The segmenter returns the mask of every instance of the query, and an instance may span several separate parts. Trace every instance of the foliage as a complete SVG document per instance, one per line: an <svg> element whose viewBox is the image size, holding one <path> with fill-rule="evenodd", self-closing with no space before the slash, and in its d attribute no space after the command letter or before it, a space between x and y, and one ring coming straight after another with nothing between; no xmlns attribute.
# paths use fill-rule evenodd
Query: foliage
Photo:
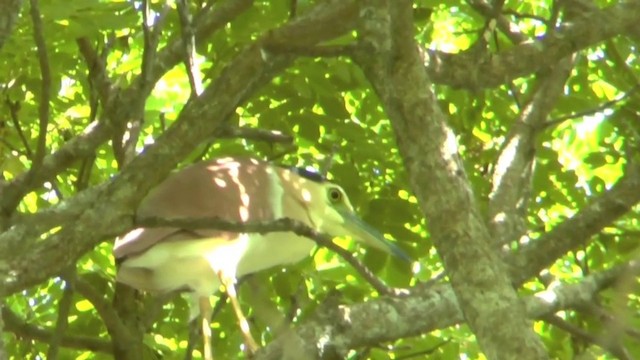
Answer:
<svg viewBox="0 0 640 360"><path fill-rule="evenodd" d="M409 153L401 146L429 136L426 128L411 128L411 138L399 131L397 118L411 116L392 107L407 100L420 80L405 78L407 92L398 93L391 83L375 84L374 51L363 57L362 3L349 1L191 1L184 10L182 1L154 2L34 0L23 4L13 31L0 48L0 166L4 180L0 185L0 214L4 233L0 237L0 269L4 350L10 358L52 358L109 359L123 342L118 323L140 332L144 358L185 358L200 351L198 337L190 332L188 303L178 295L162 301L150 295L130 294L116 286L112 247L114 237L134 227L133 210L145 193L178 165L218 156L249 155L291 165L329 167L328 176L343 186L361 217L397 242L415 261L412 265L374 250L360 248L346 239L337 239L390 286L409 289L410 297L394 299L379 293L338 256L323 248L299 264L255 274L241 283L240 297L251 318L253 333L267 348L287 336L272 318L286 319L294 333L329 316L342 324L326 334L299 334L317 352L322 336L342 358L483 358L484 336L473 321L465 325L466 303L457 308L444 272L457 273L436 236L431 208L446 207L459 194L422 192L429 187L410 164L422 162L413 155L446 156L439 143ZM443 1L413 1L414 41L421 46L425 72L434 84L418 91L433 94L453 133L477 213L482 215L493 252L525 300L533 326L552 358L640 358L640 308L638 276L639 191L637 166L640 123L638 32L639 5L604 0L519 2ZM222 296L214 318L214 350L219 359L242 357L242 339L231 307ZM187 70L190 36L195 38L192 74L203 79L204 93L196 95ZM364 317L339 320L348 308ZM535 302L552 294L555 300L546 305ZM122 302L138 309L133 315L122 308ZM464 290L454 282L454 292L462 300ZM475 263L476 258L459 258L458 263ZM181 10L191 20L181 24Z"/></svg>

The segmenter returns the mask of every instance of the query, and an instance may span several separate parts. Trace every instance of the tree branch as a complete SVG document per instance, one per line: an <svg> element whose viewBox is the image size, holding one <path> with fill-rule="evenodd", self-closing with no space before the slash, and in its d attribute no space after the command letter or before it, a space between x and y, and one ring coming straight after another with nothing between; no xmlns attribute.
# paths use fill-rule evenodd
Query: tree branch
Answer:
<svg viewBox="0 0 640 360"><path fill-rule="evenodd" d="M551 265L557 258L570 251L586 244L592 236L596 234L622 216L629 212L640 200L640 166L637 162L631 161L627 165L624 176L610 189L593 199L572 217L564 221L538 239L529 241L521 246L517 252L505 255L505 261L509 267L514 284L520 284L530 277Z"/></svg>
<svg viewBox="0 0 640 360"><path fill-rule="evenodd" d="M49 340L49 347L47 353L47 359L51 359L54 360L58 358L59 351L62 340L68 328L68 320L70 311L72 304L74 291L73 286L76 277L75 266L72 266L65 272L64 281L65 282L62 296L58 304L58 313L55 327L51 337Z"/></svg>
<svg viewBox="0 0 640 360"><path fill-rule="evenodd" d="M4 330L15 334L16 336L41 341L45 343L49 342L53 335L54 329L48 329L30 325L6 307L2 307L1 310L2 319L5 324ZM65 347L82 350L86 350L110 354L111 350L110 342L95 338L86 336L74 335L65 335L60 339L60 344Z"/></svg>
<svg viewBox="0 0 640 360"><path fill-rule="evenodd" d="M266 41L298 43L310 43L328 40L337 33L341 34L344 29L343 20L338 16L346 10L353 11L341 1L332 1L316 7L294 21L270 32L267 38L259 40L239 53L212 84L199 96L184 107L177 120L154 144L148 147L109 182L84 191L54 207L15 221L10 229L0 234L0 286L5 286L9 294L37 283L60 272L63 267L73 262L104 239L118 235L130 229L133 224L133 215L138 202L152 186L160 182L179 161L185 157L200 143L207 139L234 113L237 106L293 61L292 57L268 54L263 51L262 43ZM62 226L61 230L40 240L40 236L56 226ZM25 254L18 258L12 254Z"/></svg>
<svg viewBox="0 0 640 360"><path fill-rule="evenodd" d="M39 132L37 146L33 160L32 169L40 167L44 158L46 151L46 142L50 113L51 85L51 73L46 44L43 33L44 31L39 7L38 0L30 0L30 12L33 24L33 34L35 42L41 74L41 92L39 100Z"/></svg>
<svg viewBox="0 0 640 360"><path fill-rule="evenodd" d="M561 59L575 52L620 34L636 24L640 13L640 4L636 2L622 2L586 15L579 20L547 37L515 46L504 52L493 56L485 62L477 64L475 58L463 54L456 55L423 49L423 55L429 58L425 63L426 70L435 83L459 88L474 89L495 87L509 81L532 73L543 67L552 65ZM95 132L96 138L93 142L88 139L81 142L72 140L55 153L46 157L42 169L33 177L33 183L25 183L23 173L10 183L0 184L0 210L9 213L23 194L59 173L81 154L87 152L92 153L98 145L108 140L110 128L99 124L96 128L89 127L84 133ZM323 4L328 15L340 18L341 22L327 27L331 23L331 19L326 19L323 24L309 22L306 17L298 18L288 25L296 24L299 36L292 36L289 46L307 46L318 41L311 38L306 43L303 36L314 33L312 26L319 26L327 32L325 39L335 37L355 29L357 16L355 0L334 1ZM195 35L197 39L206 39L207 35L218 29L251 5L252 0L228 0L217 7L213 13L202 14L196 18ZM182 41L178 39L160 51L152 72L156 81L167 71L180 62L183 46ZM125 99L112 108L129 109L132 93L125 92L117 98ZM130 118L127 112L111 111L109 118L124 120ZM133 80L132 89L139 87L140 78ZM279 46L277 37L271 46ZM470 74L469 69L479 69L476 73ZM286 46L287 42L281 41L282 46Z"/></svg>
<svg viewBox="0 0 640 360"><path fill-rule="evenodd" d="M392 124L400 153L408 173L410 184L429 225L431 238L441 258L467 322L475 334L482 349L488 358L506 358L547 359L548 355L525 315L524 309L510 282L502 262L490 244L490 237L477 205L458 152L455 136L437 102L431 82L424 70L414 35L411 2L406 0L382 1L371 0L365 3L360 10L361 26L358 32L360 47L354 59L362 69L378 95Z"/></svg>
<svg viewBox="0 0 640 360"><path fill-rule="evenodd" d="M565 320L556 315L549 314L541 318L548 323L557 327L567 332L572 336L588 344L597 345L604 349L620 360L633 360L633 359L625 348L625 347L620 344L611 345L603 341L596 336Z"/></svg>
<svg viewBox="0 0 640 360"><path fill-rule="evenodd" d="M276 130L268 130L243 126L243 127L222 126L215 130L214 137L219 139L226 138L239 138L256 141L261 141L271 143L276 143L293 144L294 138L290 135L288 135Z"/></svg>
<svg viewBox="0 0 640 360"><path fill-rule="evenodd" d="M341 305L329 316L320 313L294 327L289 336L294 336L303 348L310 359L321 359L324 354L345 353L352 349L375 346L381 343L427 333L434 330L448 327L465 321L456 301L456 297L448 284L432 286L419 285L411 290L407 297L390 297L386 296L363 303L348 305ZM529 319L537 319L561 310L575 308L591 301L597 293L612 286L618 278L640 271L640 262L631 262L586 277L577 283L559 284L553 288L523 299ZM286 358L290 337L282 337L274 340L256 354L255 360L276 359Z"/></svg>
<svg viewBox="0 0 640 360"><path fill-rule="evenodd" d="M564 85L573 67L573 58L566 58L541 76L530 102L521 110L520 115L511 127L496 161L492 178L492 190L489 196L488 217L492 243L498 245L503 245L510 241L517 241L527 230L526 222L535 154L535 141L539 132L563 91Z"/></svg>
<svg viewBox="0 0 640 360"><path fill-rule="evenodd" d="M169 219L158 217L147 217L136 220L136 226L141 227L166 227L187 229L191 230L204 229L212 229L240 233L258 233L263 234L271 232L292 232L300 236L308 238L314 241L319 245L327 248L338 254L353 267L359 272L361 276L373 286L380 294L389 295L397 295L406 294L406 291L399 289L392 289L386 285L374 275L371 271L348 251L333 243L331 236L319 232L299 221L287 218L278 219L273 221L261 221L240 223L230 222L220 218L193 218L183 219L175 218Z"/></svg>
<svg viewBox="0 0 640 360"><path fill-rule="evenodd" d="M184 62L191 90L191 98L200 94L203 90L202 80L200 70L196 63L195 57L196 55L196 43L191 15L189 11L189 4L184 0L178 0L176 4L181 26L182 41L184 45Z"/></svg>
<svg viewBox="0 0 640 360"><path fill-rule="evenodd" d="M144 101L155 84L165 73L179 63L182 46L181 41L177 39L160 51L150 71L149 78L145 80L140 76L132 80L131 86L124 90L112 89L108 93L104 87L109 83L101 81L98 91L107 92L109 96L104 105L105 109L103 121L91 123L85 130L83 134L70 140L54 153L45 157L41 167L37 169L31 169L25 173L18 175L12 182L0 183L0 212L9 215L23 196L29 191L55 176L69 166L77 159L92 155L97 147L110 139L115 126L126 122L139 112ZM213 32L244 11L253 2L250 0L227 0L203 17L197 32L198 36L204 39ZM0 261L0 269L3 267Z"/></svg>
<svg viewBox="0 0 640 360"><path fill-rule="evenodd" d="M5 9L0 14L0 50L4 46L7 41L11 36L15 27L22 5L22 0L0 0L0 8Z"/></svg>
<svg viewBox="0 0 640 360"><path fill-rule="evenodd" d="M479 63L473 54L465 53L454 55L431 50L424 50L425 56L429 58L425 65L428 73L435 83L453 87L473 90L496 87L507 82L536 72L541 69L552 66L563 58L581 50L618 35L627 33L637 26L637 20L640 15L640 3L632 1L630 2L620 2L606 8L582 14L579 20L566 24L550 34L518 45L486 59Z"/></svg>

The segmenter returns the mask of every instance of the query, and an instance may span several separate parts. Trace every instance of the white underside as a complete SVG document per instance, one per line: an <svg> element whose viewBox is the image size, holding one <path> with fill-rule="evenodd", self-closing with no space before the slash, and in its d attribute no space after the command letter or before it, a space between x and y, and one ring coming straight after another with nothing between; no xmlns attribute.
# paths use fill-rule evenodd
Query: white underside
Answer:
<svg viewBox="0 0 640 360"><path fill-rule="evenodd" d="M220 285L219 274L232 281L241 276L279 265L294 263L309 255L315 243L309 239L289 233L280 232L265 234L240 234L236 239L206 239L171 241L159 243L140 255L128 258L122 263L118 273L118 280L140 289L158 292L168 292L181 289L193 290L196 296L208 296L216 292Z"/></svg>

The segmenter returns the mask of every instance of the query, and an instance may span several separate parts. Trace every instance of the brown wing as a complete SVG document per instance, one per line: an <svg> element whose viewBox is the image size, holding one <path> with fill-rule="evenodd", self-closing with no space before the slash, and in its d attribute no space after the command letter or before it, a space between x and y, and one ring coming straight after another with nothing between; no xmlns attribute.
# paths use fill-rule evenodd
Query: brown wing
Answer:
<svg viewBox="0 0 640 360"><path fill-rule="evenodd" d="M254 159L242 158L223 158L202 162L189 166L171 175L149 193L141 203L137 213L138 219L150 216L165 218L191 218L218 217L232 222L257 221L268 221L274 219L274 204L282 193L279 176L274 169L266 163ZM124 258L144 251L182 229L170 228L153 228L151 229L137 229L116 240L114 254L116 258ZM215 237L235 237L235 235L213 230L198 230L193 232L194 238Z"/></svg>

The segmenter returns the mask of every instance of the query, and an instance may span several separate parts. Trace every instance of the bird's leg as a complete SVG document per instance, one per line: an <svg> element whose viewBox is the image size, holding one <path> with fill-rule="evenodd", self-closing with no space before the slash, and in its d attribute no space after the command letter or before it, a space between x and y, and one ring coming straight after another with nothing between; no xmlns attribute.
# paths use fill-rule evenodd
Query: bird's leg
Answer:
<svg viewBox="0 0 640 360"><path fill-rule="evenodd" d="M225 278L221 273L218 273L221 282L224 286L231 302L233 308L236 316L238 320L242 335L244 339L245 345L248 347L249 353L254 354L258 350L259 346L252 336L250 330L249 324L246 318L243 313L237 298L237 295L233 280Z"/></svg>
<svg viewBox="0 0 640 360"><path fill-rule="evenodd" d="M202 320L202 328L204 347L203 349L204 353L204 360L213 360L212 350L211 343L212 334L210 322L211 317L212 313L211 305L208 297L200 297L199 302L200 312Z"/></svg>

